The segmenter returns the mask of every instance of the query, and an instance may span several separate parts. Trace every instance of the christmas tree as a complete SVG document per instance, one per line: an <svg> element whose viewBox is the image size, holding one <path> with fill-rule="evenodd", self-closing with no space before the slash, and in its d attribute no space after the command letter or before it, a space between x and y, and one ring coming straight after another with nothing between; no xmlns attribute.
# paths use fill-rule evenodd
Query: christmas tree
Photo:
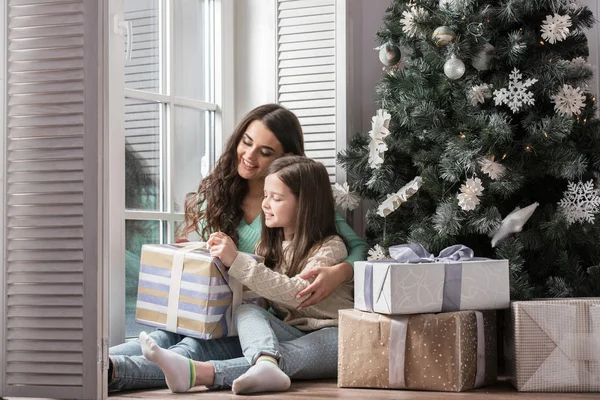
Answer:
<svg viewBox="0 0 600 400"><path fill-rule="evenodd" d="M584 31L594 24L592 11L569 0L393 0L377 36L381 43L380 59L388 66L377 88L379 110L369 134L357 134L339 158L347 173L349 186L334 188L339 203L351 208L356 205L356 194L377 203L367 211L366 236L372 247L371 258L384 258L388 246L405 243L420 243L432 253L459 242L472 248L477 256L510 260L511 298L600 296L600 226L595 218L600 208L600 125L596 116L596 98L587 91L595 69L587 63L588 47Z"/></svg>

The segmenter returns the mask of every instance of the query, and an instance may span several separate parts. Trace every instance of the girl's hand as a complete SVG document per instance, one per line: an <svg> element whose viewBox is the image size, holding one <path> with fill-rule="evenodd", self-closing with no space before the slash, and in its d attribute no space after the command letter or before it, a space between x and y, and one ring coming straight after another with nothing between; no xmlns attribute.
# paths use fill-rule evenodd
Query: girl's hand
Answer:
<svg viewBox="0 0 600 400"><path fill-rule="evenodd" d="M310 296L297 307L299 309L313 305L323 300L333 293L340 285L352 278L353 274L353 270L352 265L347 262L343 262L331 267L316 267L301 273L300 277L312 282L308 287L298 293L296 298L300 298L310 294Z"/></svg>
<svg viewBox="0 0 600 400"><path fill-rule="evenodd" d="M210 252L211 256L219 258L225 267L230 267L238 255L238 251L237 247L231 238L227 235L221 232L217 232L212 234L211 234L207 243L210 248Z"/></svg>

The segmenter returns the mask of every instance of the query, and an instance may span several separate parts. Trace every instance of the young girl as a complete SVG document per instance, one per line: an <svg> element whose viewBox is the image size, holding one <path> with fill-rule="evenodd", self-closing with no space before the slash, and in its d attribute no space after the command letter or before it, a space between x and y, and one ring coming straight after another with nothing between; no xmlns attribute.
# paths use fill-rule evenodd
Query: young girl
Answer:
<svg viewBox="0 0 600 400"><path fill-rule="evenodd" d="M220 371L216 362L193 362L179 355L160 348L144 332L140 336L144 356L162 367L171 391L186 391L193 385L226 386L229 381L235 394L286 390L290 384L290 375L294 373L295 363L303 354L302 348L286 345L292 341L326 332L320 339L327 341L319 345L325 350L311 360L301 360L313 367L313 375L323 378L335 376L337 364L337 317L339 309L354 307L352 283L343 284L328 297L316 305L298 309L304 298L297 299L296 293L311 284L299 274L313 268L334 266L347 256L346 245L337 234L334 213L334 202L326 169L322 164L303 157L289 156L274 161L269 168L264 187L264 197L262 203L263 227L256 253L265 257L265 264L258 263L246 254L240 253L230 237L222 233L213 233L208 241L213 256L219 257L224 265L229 267L229 274L266 299L275 312L276 316L255 305L250 304L239 306L235 315L241 347L246 361L236 370Z"/></svg>

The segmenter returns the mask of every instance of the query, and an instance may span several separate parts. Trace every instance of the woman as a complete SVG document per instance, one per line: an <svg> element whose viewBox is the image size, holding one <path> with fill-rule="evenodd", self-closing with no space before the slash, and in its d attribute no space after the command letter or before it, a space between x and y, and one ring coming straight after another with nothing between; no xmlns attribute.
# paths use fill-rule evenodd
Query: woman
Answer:
<svg viewBox="0 0 600 400"><path fill-rule="evenodd" d="M193 239L207 240L209 234L220 231L230 236L240 251L252 253L260 237L261 225L260 215L266 171L272 162L286 154L304 155L303 135L299 121L293 113L281 106L274 104L267 104L256 108L244 116L235 129L213 171L201 182L197 192L189 194L186 199L185 223L179 236L200 236ZM167 386L160 367L143 357L139 339L112 347L109 351L109 391L162 387ZM337 215L336 220L337 229L348 244L348 256L345 261L331 267L316 267L301 275L304 279L315 281L297 294L298 298L311 294L298 308L308 307L326 298L339 286L353 278L352 262L364 259L368 247L365 241L356 235L344 220ZM169 349L185 357L196 361L219 360L229 360L234 364L237 357L244 360L238 337L229 337L204 341L164 331L155 331L149 335L159 347ZM318 347L331 340L300 341L300 337L298 344L305 354L313 353L315 359L326 350ZM311 366L298 362L290 373L291 378L303 378L312 377Z"/></svg>

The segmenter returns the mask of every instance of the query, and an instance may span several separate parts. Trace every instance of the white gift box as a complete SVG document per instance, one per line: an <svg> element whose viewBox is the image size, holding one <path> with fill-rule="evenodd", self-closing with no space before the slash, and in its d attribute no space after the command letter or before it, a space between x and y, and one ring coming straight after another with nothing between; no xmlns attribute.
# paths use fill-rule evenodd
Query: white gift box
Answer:
<svg viewBox="0 0 600 400"><path fill-rule="evenodd" d="M510 306L509 273L508 260L475 259L468 261L445 260L415 263L402 263L394 260L388 261L378 261L356 262L354 276L354 296L355 308L360 310L385 314L405 314L447 312L465 310L505 309Z"/></svg>

